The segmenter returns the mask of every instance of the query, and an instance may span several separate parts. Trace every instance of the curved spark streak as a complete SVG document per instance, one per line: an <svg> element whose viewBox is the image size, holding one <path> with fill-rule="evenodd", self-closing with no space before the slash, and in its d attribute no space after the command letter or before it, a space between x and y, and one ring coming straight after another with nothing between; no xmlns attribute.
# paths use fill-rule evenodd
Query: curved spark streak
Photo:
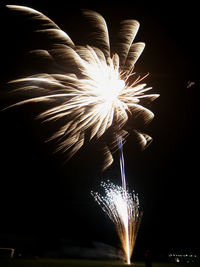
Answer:
<svg viewBox="0 0 200 267"><path fill-rule="evenodd" d="M128 264L130 264L130 260L134 247L136 240L137 235L141 220L142 213L139 210L139 201L138 197L134 192L130 193L122 187L118 186L114 184L109 181L103 182L101 184L105 191L105 196L100 195L98 192L90 192L102 209L109 217L113 222L115 226L117 232L125 255L125 259Z"/></svg>
<svg viewBox="0 0 200 267"><path fill-rule="evenodd" d="M69 157L73 156L81 147L84 143L86 133L89 134L89 139L98 138L102 137L111 126L115 125L118 136L124 139L128 132L123 128L127 122L130 115L137 117L138 114L142 115L142 119L146 123L152 119L154 115L150 110L142 106L141 100L145 100L152 101L160 95L156 94L145 94L152 89L142 82L143 78L137 77L134 82L130 82L133 78L133 69L145 46L142 42L132 44L139 28L139 23L134 20L128 20L122 21L119 31L119 40L116 52L111 55L108 29L104 18L96 12L84 9L83 13L92 24L95 31L95 46L79 46L75 45L68 35L63 31L51 20L41 13L31 8L21 6L7 5L8 8L20 13L33 21L37 20L35 32L45 34L54 42L54 48L46 50L42 49L35 50L31 52L48 59L54 64L56 63L62 71L51 74L43 73L15 80L10 82L17 84L18 90L28 94L32 90L37 96L28 98L24 100L14 104L9 107L25 104L32 102L51 102L52 107L38 115L38 118L48 121L52 121L61 120L62 126L47 140L52 140L56 139L59 141L56 151L68 152ZM106 163L104 167L108 167L113 161L110 150L107 145L105 148ZM142 145L144 147L149 139L149 136L143 134L135 129L135 133L138 135ZM112 136L116 143L116 131ZM41 22L41 27L38 26L38 21Z"/></svg>

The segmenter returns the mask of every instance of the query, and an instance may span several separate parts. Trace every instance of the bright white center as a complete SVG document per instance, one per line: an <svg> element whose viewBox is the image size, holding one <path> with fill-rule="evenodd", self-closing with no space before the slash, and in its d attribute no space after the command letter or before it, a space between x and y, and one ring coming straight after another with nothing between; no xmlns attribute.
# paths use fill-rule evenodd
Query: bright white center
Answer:
<svg viewBox="0 0 200 267"><path fill-rule="evenodd" d="M103 83L101 87L101 92L103 97L105 101L112 102L116 100L119 95L121 91L124 87L125 86L125 82L122 80L107 80L104 85Z"/></svg>

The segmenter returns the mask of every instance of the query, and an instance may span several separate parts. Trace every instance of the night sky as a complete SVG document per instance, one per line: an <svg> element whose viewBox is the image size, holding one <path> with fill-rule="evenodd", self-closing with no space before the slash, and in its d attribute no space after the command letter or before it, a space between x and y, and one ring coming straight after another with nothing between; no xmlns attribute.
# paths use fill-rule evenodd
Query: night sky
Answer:
<svg viewBox="0 0 200 267"><path fill-rule="evenodd" d="M140 150L133 136L129 136L124 148L126 175L129 188L138 192L144 214L137 241L136 250L147 248L199 248L199 240L199 137L197 111L197 104L199 93L199 78L197 74L197 65L199 61L199 19L198 8L190 2L177 6L170 4L139 4L134 1L124 1L120 4L88 3L73 4L69 6L63 1L56 1L46 5L40 1L12 1L12 4L26 5L44 13L66 31L76 44L84 44L88 43L87 30L82 21L81 8L93 9L105 17L113 41L121 19L137 19L141 24L135 41L145 41L146 47L135 68L136 72L143 74L150 73L146 80L147 84L153 87L153 93L159 93L160 97L151 104L150 108L155 114L154 120L143 130L154 138L151 144L144 152ZM0 247L20 245L29 238L41 246L56 246L55 240L62 238L84 242L94 240L117 246L119 242L112 223L101 210L89 194L92 189L99 191L100 181L109 179L116 183L120 183L120 173L118 153L114 155L114 164L105 172L101 172L102 155L101 144L90 143L78 152L69 162L65 162L65 155L53 153L56 143L44 143L54 128L34 118L42 109L41 105L27 105L0 112L1 127L0 150L1 155L0 170L0 204ZM37 39L31 30L31 25L2 6L0 10L1 36L0 109L13 102L16 98L10 93L11 87L7 82L12 79L44 70L44 63L32 59L27 53L31 49L50 45L42 37Z"/></svg>

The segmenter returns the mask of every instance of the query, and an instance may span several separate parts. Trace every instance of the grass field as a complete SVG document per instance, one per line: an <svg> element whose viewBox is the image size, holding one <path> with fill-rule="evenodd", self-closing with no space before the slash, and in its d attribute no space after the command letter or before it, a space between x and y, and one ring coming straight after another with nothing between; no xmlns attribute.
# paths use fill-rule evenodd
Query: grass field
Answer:
<svg viewBox="0 0 200 267"><path fill-rule="evenodd" d="M63 259L39 259L31 260L14 259L10 260L0 260L0 266L3 267L102 267L119 267L126 266L128 265L119 262L107 261L82 260ZM200 265L200 264L185 264L177 263L179 264L167 263L154 263L153 262L152 267L199 267ZM145 267L145 264L142 262L137 262L133 265L136 267Z"/></svg>

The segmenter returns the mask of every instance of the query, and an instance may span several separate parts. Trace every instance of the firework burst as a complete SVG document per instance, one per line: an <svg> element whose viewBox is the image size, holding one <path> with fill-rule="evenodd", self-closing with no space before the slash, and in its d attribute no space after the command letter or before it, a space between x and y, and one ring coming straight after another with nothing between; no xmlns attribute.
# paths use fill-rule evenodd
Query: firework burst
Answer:
<svg viewBox="0 0 200 267"><path fill-rule="evenodd" d="M95 30L94 46L83 46L75 45L69 36L63 31L51 20L43 14L31 8L20 6L10 5L6 6L11 10L19 13L34 22L35 20L37 26L35 32L43 34L52 40L53 44L53 48L49 49L38 49L31 52L45 58L59 66L57 73L42 73L32 76L17 79L10 82L17 85L17 91L23 92L26 99L13 104L9 107L30 103L50 103L52 106L37 116L44 121L49 122L55 122L59 121L59 127L48 140L57 140L58 145L56 151L65 151L70 158L83 146L86 134L91 139L98 139L104 136L107 130L115 126L113 133L114 144L116 145L116 133L124 140L128 133L124 128L130 116L136 117L142 114L142 120L146 123L152 119L154 115L150 110L142 106L141 100L146 100L151 101L159 96L156 94L145 94L152 88L147 86L143 81L144 77L137 76L133 71L136 62L144 49L145 45L143 42L133 43L135 37L139 28L139 23L135 20L125 20L121 22L119 33L119 40L116 51L111 54L108 29L104 18L96 12L83 9L83 13L92 24ZM108 143L105 147L105 154L106 158L104 168L108 167L113 160ZM143 148L151 138L148 135L141 133L134 129L140 140ZM34 91L34 97L30 96Z"/></svg>

